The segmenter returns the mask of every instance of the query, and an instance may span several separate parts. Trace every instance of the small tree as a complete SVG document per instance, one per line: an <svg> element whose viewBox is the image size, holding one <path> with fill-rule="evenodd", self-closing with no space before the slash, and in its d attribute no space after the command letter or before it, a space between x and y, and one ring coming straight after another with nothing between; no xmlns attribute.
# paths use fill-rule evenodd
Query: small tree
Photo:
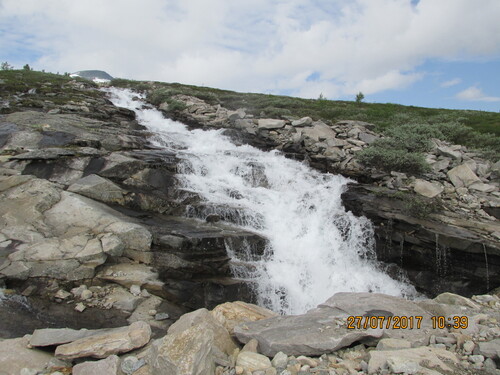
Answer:
<svg viewBox="0 0 500 375"><path fill-rule="evenodd" d="M319 98L318 96L318 100L326 100L326 97L322 94L324 93L320 93Z"/></svg>
<svg viewBox="0 0 500 375"><path fill-rule="evenodd" d="M13 70L14 67L7 62L3 62L2 64L1 62L0 69L3 70Z"/></svg>
<svg viewBox="0 0 500 375"><path fill-rule="evenodd" d="M361 92L359 92L356 96L356 103L360 104L364 99L365 97L363 93Z"/></svg>
<svg viewBox="0 0 500 375"><path fill-rule="evenodd" d="M30 66L28 65L30 64L25 64L23 67L24 70L31 71L32 70Z"/></svg>

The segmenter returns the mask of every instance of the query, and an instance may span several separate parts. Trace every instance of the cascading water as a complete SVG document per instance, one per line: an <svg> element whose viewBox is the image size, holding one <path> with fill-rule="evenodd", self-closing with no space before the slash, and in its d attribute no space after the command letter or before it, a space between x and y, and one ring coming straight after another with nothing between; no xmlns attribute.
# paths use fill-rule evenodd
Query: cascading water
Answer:
<svg viewBox="0 0 500 375"><path fill-rule="evenodd" d="M218 130L188 130L184 124L164 118L159 111L144 104L141 95L128 90L110 88L108 91L114 104L134 110L139 122L155 134L150 140L155 145L175 150L182 160L178 177L184 190L197 193L210 205L212 212L224 217L233 216L237 209L237 225L265 237L268 241L266 252L260 260L252 260L250 270L235 269L237 276L250 279L256 286L259 303L279 312L289 314L302 313L324 301L335 293L342 291L368 291L385 293L393 295L414 295L414 287L392 279L381 271L373 259L374 238L371 224L366 218L359 218L344 210L341 201L341 195L348 180L340 176L320 173L299 162L288 159L274 151L264 152L248 145L236 146ZM248 263L248 259L237 259L235 254L229 246L228 251L236 262Z"/></svg>

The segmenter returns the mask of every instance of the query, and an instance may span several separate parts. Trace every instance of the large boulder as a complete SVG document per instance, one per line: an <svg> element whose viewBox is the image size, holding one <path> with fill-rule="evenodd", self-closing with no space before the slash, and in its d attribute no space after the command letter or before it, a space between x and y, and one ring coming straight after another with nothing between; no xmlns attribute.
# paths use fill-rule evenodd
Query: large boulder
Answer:
<svg viewBox="0 0 500 375"><path fill-rule="evenodd" d="M456 188L467 187L473 184L481 181L477 176L471 169L469 165L465 163L456 167L452 169L447 172L448 177L453 184Z"/></svg>
<svg viewBox="0 0 500 375"><path fill-rule="evenodd" d="M56 348L55 354L57 358L66 359L70 359L88 357L101 358L105 358L113 354L125 353L134 349L142 347L148 343L151 337L151 328L146 322L135 322L129 326L105 330L94 335L76 340L70 343L61 345Z"/></svg>
<svg viewBox="0 0 500 375"><path fill-rule="evenodd" d="M321 141L335 138L336 134L334 130L333 130L327 125L320 121L316 121L318 122L313 123L313 126L305 128L301 130L301 134L306 137L318 142Z"/></svg>
<svg viewBox="0 0 500 375"><path fill-rule="evenodd" d="M230 336L226 328L219 323L210 313L207 309L203 308L189 313L185 314L177 321L169 327L168 334L178 334L185 331L194 326L199 325L207 331L213 332L214 336L214 340L213 345L219 349L219 351L230 356L237 347Z"/></svg>
<svg viewBox="0 0 500 375"><path fill-rule="evenodd" d="M415 182L414 188L415 192L419 194L429 198L433 198L440 195L444 190L444 186L437 182L431 182L419 179L418 178Z"/></svg>
<svg viewBox="0 0 500 375"><path fill-rule="evenodd" d="M215 359L213 347L214 343L214 332L210 330L206 330L204 324L196 324L187 329L177 333L169 334L153 342L151 346L147 361L150 367L150 371L151 375L213 375L215 372Z"/></svg>
<svg viewBox="0 0 500 375"><path fill-rule="evenodd" d="M401 298L375 293L337 293L324 303L302 315L290 316L281 316L259 321L243 323L235 327L234 332L240 342L245 343L255 338L259 343L259 347L262 353L268 356L272 356L281 351L289 355L319 355L326 354L350 345L356 341L373 345L381 338L385 337L408 340L417 345L428 345L430 335L439 333L443 330L433 329L432 325L431 314L413 302ZM348 317L360 317L363 322L371 317L383 317L383 323L381 328L379 319L374 328L359 326L348 327L346 321ZM397 325L399 320L395 317L422 317L417 328L417 318L412 319L413 329L399 329Z"/></svg>

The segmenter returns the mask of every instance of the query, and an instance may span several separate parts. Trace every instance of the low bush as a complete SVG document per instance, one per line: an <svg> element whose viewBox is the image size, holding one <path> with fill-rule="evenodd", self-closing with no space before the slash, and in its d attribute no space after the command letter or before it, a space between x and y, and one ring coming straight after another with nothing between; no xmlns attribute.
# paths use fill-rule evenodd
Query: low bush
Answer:
<svg viewBox="0 0 500 375"><path fill-rule="evenodd" d="M358 159L363 164L383 170L388 171L398 171L413 174L421 174L430 171L430 167L426 162L422 154L418 153L412 153L400 148L386 148L386 146L374 145L358 153Z"/></svg>

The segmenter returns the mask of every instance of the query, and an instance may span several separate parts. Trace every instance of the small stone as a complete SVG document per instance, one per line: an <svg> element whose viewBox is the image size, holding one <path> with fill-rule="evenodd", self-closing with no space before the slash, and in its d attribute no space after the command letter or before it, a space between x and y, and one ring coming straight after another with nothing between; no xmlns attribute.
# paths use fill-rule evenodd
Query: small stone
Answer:
<svg viewBox="0 0 500 375"><path fill-rule="evenodd" d="M236 375L240 375L243 374L244 370L244 368L240 366L236 366L235 369L235 373Z"/></svg>
<svg viewBox="0 0 500 375"><path fill-rule="evenodd" d="M157 314L157 310L153 309L151 310L149 310L148 313L150 316L155 316Z"/></svg>
<svg viewBox="0 0 500 375"><path fill-rule="evenodd" d="M87 290L87 286L85 285L79 285L81 286L71 289L71 292L75 298L81 298L83 291Z"/></svg>
<svg viewBox="0 0 500 375"><path fill-rule="evenodd" d="M139 359L135 356L128 356L122 360L121 365L121 369L125 374L130 375L132 374L140 368L145 365L145 360L143 359Z"/></svg>
<svg viewBox="0 0 500 375"><path fill-rule="evenodd" d="M130 288L130 293L134 295L135 296L139 296L141 293L141 289L139 285L132 285Z"/></svg>
<svg viewBox="0 0 500 375"><path fill-rule="evenodd" d="M26 297L31 296L36 290L36 286L32 285L30 285L21 292L21 296L22 295Z"/></svg>
<svg viewBox="0 0 500 375"><path fill-rule="evenodd" d="M464 342L463 347L464 352L467 354L468 354L472 353L475 347L475 345L473 341L467 340L469 341Z"/></svg>
<svg viewBox="0 0 500 375"><path fill-rule="evenodd" d="M259 343L258 342L256 339L252 339L247 343L245 344L241 351L243 352L246 351L257 353L258 352L257 348Z"/></svg>
<svg viewBox="0 0 500 375"><path fill-rule="evenodd" d="M74 310L78 311L79 312L83 312L86 308L85 304L84 304L80 302L81 303L76 304Z"/></svg>
<svg viewBox="0 0 500 375"><path fill-rule="evenodd" d="M83 290L80 296L81 299L83 300L87 300L91 298L92 298L93 294L90 290L86 289L84 290Z"/></svg>
<svg viewBox="0 0 500 375"><path fill-rule="evenodd" d="M249 352L240 352L237 359L237 366L240 366L249 371L254 372L252 371L263 370L272 367L271 361L265 356L257 353Z"/></svg>
<svg viewBox="0 0 500 375"><path fill-rule="evenodd" d="M169 314L167 313L158 313L156 314L155 315L155 319L156 321L160 321L164 320L169 319Z"/></svg>
<svg viewBox="0 0 500 375"><path fill-rule="evenodd" d="M61 289L57 291L57 293L53 296L58 299L64 300L70 297L71 295L72 294L62 289Z"/></svg>
<svg viewBox="0 0 500 375"><path fill-rule="evenodd" d="M278 368L284 368L286 367L288 362L288 358L287 355L282 352L278 352L274 357L271 362L273 367Z"/></svg>
<svg viewBox="0 0 500 375"><path fill-rule="evenodd" d="M477 364L479 363L483 363L485 359L484 356L480 355L473 355L469 356L468 360L473 363Z"/></svg>

